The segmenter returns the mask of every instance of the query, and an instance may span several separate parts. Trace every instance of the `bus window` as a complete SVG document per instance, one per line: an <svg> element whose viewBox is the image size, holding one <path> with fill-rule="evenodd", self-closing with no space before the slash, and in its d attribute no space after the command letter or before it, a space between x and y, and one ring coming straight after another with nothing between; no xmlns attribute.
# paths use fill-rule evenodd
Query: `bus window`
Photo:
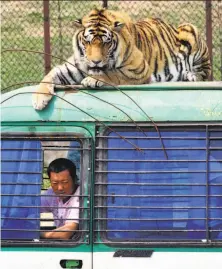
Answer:
<svg viewBox="0 0 222 269"><path fill-rule="evenodd" d="M96 183L96 223L104 242L132 244L140 242L152 244L190 244L197 243L206 244L212 242L222 240L222 155L222 128L211 128L207 126L175 126L159 128L163 142L168 158L166 158L157 132L151 128L146 129L146 136L142 133L129 127L115 129L119 134L141 149L136 151L130 143L120 138L116 133L102 134L98 136Z"/></svg>
<svg viewBox="0 0 222 269"><path fill-rule="evenodd" d="M74 234L67 242L78 243L83 239L84 234L83 229L85 232L89 229L88 218L89 220L88 198L89 192L86 186L88 186L88 169L82 170L82 167L88 167L89 151L83 149L84 139L80 140L73 140L65 138L64 141L60 138L47 138L21 137L17 139L3 138L1 145L2 158L1 159L2 170L1 189L2 193L1 204L1 233L2 243L6 245L27 244L53 244L53 239L48 240L40 238L40 233L55 229L55 225L58 221L51 212L41 213L43 207L41 203L41 197L45 197L45 191L51 188L50 181L47 174L47 168L50 162L58 158L66 158L72 161L76 167L77 182L79 191L78 197L79 201L79 208L78 206L79 216L74 219L66 219L63 221L73 221L79 223L78 229ZM85 156L86 164L83 165L83 156ZM52 193L49 198L54 198L56 194ZM61 207L54 209L58 211L64 210ZM74 210L70 206L68 210Z"/></svg>

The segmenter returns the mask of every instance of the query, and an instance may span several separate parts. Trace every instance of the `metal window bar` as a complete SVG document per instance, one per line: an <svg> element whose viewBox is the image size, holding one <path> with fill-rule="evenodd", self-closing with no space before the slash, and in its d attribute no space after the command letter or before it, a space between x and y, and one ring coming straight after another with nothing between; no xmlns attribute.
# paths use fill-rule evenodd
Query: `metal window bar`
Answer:
<svg viewBox="0 0 222 269"><path fill-rule="evenodd" d="M69 151L74 152L80 152L80 158L78 165L80 168L80 193L79 197L80 201L80 206L78 207L80 211L79 218L79 228L71 239L64 241L64 244L78 244L80 243L89 244L90 206L90 188L91 184L88 170L85 168L83 172L82 165L84 160L87 163L83 166L89 165L90 155L90 139L81 138L79 147L68 145L64 146L64 142L71 144L72 141L77 141L70 137L63 140L61 136L53 139L49 136L50 139L45 139L45 136L38 137L20 136L5 136L7 137L2 136L2 141L31 141L35 140L41 142L41 148L26 147L22 148L10 146L7 149L3 148L1 152L8 151L7 155L9 158L2 157L2 164L6 163L7 171L1 171L2 176L3 174L1 185L6 191L1 195L2 197L1 211L5 210L8 212L20 212L26 210L33 210L39 214L34 215L24 216L10 214L1 216L2 222L10 222L12 226L14 221L15 227L8 226L4 227L4 224L1 230L3 236L5 231L10 235L10 232L17 236L8 236L11 238L2 237L2 244L8 245L11 241L14 245L19 244L38 244L42 242L44 244L53 244L53 240L45 240L37 238L26 238L22 239L19 234L38 234L41 232L49 230L50 222L57 220L57 218L54 219L45 215L40 216L40 209L45 207L40 205L36 206L32 204L25 204L24 199L30 198L35 199L46 196L49 197L49 195L31 192L27 193L11 193L7 191L11 188L28 188L30 192L34 188L43 189L45 188L41 188L43 181L49 179L43 175L45 166L44 165L44 161L50 152L52 160L56 158L55 153L59 154L63 153L67 155ZM31 151L40 153L39 157L35 159L24 158L20 160L8 155L13 151L19 153ZM18 165L23 167L26 162L29 167L36 163L42 166L41 171L25 171L19 170ZM25 175L32 176L41 175L42 182L30 182L32 178L28 181L24 178L21 178L18 182L12 181L13 177L24 177ZM39 223L34 229L32 226L24 225L20 226L18 225L20 221L27 222L34 222ZM13 197L9 199L19 199L17 204L8 203L7 205L3 204L4 200L10 197ZM57 206L51 206L51 208L57 209ZM87 181L88 182L82 182L82 178ZM66 208L65 206L61 206L60 209ZM70 209L76 209L73 205ZM45 141L48 143L43 143L40 141ZM56 145L52 144L56 141ZM63 156L69 158L69 156ZM72 220L71 218L66 220Z"/></svg>
<svg viewBox="0 0 222 269"><path fill-rule="evenodd" d="M222 237L222 202L222 176L222 167L221 163L222 157L222 128L220 124L213 126L209 124L204 125L180 126L175 125L167 127L166 125L159 127L163 141L177 141L178 147L164 146L167 152L171 150L175 152L183 150L198 154L200 150L204 153L200 156L189 158L171 159L165 160L161 159L152 159L152 153L160 151L162 147L145 147L144 142L140 148L149 151L149 156L139 159L136 151L120 141L118 145L119 138L112 134L97 131L96 141L95 184L95 217L94 244L100 244L107 243L112 245L162 245L169 245L182 244L202 246L220 244ZM147 132L148 137L141 137L138 131L126 124L126 126L111 127L120 133L124 130L124 136L128 139L133 139L135 145L141 141L156 141L159 139L149 135L153 128L143 127ZM168 187L173 190L174 194L165 194L151 193L153 188L163 189ZM161 178L179 177L170 182L153 182L150 178L157 175ZM188 136L177 135L165 136L165 132L188 132ZM161 199L168 200L176 199L171 206L167 204L160 205ZM133 169L137 163L142 166L152 167L149 169ZM138 203L138 199L149 199L150 204ZM171 217L162 217L164 211L172 213ZM201 137L192 136L192 132L201 132ZM149 218L147 211L153 212L156 217ZM138 193L131 188L142 188L142 192ZM146 215L142 217L135 213L140 211ZM184 165L194 165L189 171ZM181 169L176 169L166 165L176 165ZM186 140L186 146L181 147L182 140ZM191 177L198 178L197 182L192 182ZM150 165L158 167L161 162L161 171ZM119 157L113 158L112 150ZM187 198L187 205L180 206ZM152 223L156 223L156 228L152 229ZM169 223L173 223L174 227L169 228ZM201 147L193 144L201 142ZM155 206L150 199L157 201ZM165 228L159 223L166 223ZM194 222L190 227L184 226ZM121 187L122 194L118 193ZM137 224L140 229L131 223ZM137 178L138 182L131 178ZM187 216L183 217L185 212ZM112 143L109 141L117 141Z"/></svg>

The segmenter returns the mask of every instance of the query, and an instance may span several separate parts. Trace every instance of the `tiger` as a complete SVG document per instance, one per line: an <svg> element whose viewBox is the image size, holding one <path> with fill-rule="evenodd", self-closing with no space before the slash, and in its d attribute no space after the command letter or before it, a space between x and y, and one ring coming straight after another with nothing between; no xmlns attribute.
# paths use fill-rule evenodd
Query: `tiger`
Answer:
<svg viewBox="0 0 222 269"><path fill-rule="evenodd" d="M140 21L134 22L130 16L126 13L102 8L103 9L94 9L80 19L74 21L77 27L73 37L72 43L73 47L73 55L63 64L54 67L42 80L33 96L33 107L37 110L41 110L45 108L54 94L55 85L68 85L81 84L85 87L94 88L98 88L107 85L136 85L170 81L204 81L210 79L211 69L210 59L207 45L195 26L189 23L182 24L177 28L165 22L159 18L147 18Z"/></svg>

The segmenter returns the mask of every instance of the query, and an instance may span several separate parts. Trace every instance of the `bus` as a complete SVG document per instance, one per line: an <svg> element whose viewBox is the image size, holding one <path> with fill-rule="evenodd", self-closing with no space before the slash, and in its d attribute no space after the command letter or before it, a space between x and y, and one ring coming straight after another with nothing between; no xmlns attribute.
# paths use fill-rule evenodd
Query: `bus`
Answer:
<svg viewBox="0 0 222 269"><path fill-rule="evenodd" d="M5 269L51 269L68 268L97 269L146 269L184 269L209 268L220 269L222 265L222 82L176 82L134 86L106 87L99 89L58 89L47 107L41 111L34 110L31 103L31 97L37 86L27 86L2 94L1 154L1 267ZM69 240L41 239L39 232L54 228L54 221L51 213L41 213L41 195L50 185L46 170L49 162L58 157L68 158L76 164L80 190L79 201L79 228Z"/></svg>

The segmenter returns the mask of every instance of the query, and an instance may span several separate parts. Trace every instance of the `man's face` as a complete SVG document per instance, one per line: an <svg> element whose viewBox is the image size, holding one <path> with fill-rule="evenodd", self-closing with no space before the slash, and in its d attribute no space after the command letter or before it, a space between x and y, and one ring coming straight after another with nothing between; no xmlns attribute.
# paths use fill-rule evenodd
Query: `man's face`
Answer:
<svg viewBox="0 0 222 269"><path fill-rule="evenodd" d="M63 200L69 197L65 195L71 195L73 192L74 188L74 184L71 176L68 170L64 170L64 171L58 173L52 172L50 174L50 179L52 188L54 192L57 196L61 196L60 198Z"/></svg>

